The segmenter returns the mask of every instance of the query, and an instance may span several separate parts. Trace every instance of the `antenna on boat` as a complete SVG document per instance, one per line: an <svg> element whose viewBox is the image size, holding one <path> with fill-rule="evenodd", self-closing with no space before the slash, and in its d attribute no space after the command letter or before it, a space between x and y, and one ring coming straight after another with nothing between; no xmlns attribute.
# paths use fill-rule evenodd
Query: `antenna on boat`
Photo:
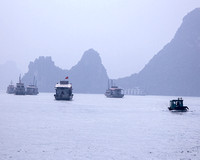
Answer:
<svg viewBox="0 0 200 160"><path fill-rule="evenodd" d="M21 83L21 75L20 73L19 79L19 83Z"/></svg>

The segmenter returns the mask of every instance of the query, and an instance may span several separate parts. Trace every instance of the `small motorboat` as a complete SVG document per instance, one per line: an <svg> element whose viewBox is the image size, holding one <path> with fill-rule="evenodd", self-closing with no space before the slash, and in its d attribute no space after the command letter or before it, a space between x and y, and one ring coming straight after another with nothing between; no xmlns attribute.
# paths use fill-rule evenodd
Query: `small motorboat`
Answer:
<svg viewBox="0 0 200 160"><path fill-rule="evenodd" d="M183 106L183 99L181 98L176 99L178 100L171 100L170 103L170 107L167 108L171 111L187 111L190 109L186 106Z"/></svg>

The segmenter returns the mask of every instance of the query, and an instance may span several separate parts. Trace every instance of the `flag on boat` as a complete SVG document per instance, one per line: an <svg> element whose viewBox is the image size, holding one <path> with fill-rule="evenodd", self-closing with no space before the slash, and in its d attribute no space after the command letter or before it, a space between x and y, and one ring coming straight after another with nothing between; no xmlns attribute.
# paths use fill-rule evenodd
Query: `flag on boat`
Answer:
<svg viewBox="0 0 200 160"><path fill-rule="evenodd" d="M68 79L68 75L67 77L64 78L67 79Z"/></svg>

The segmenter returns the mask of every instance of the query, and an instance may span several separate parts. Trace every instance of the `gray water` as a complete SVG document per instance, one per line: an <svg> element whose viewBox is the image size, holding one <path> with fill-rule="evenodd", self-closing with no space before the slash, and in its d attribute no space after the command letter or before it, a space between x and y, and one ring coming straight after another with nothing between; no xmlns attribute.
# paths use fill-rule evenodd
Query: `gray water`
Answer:
<svg viewBox="0 0 200 160"><path fill-rule="evenodd" d="M99 94L75 94L73 101L55 101L52 93L41 93L36 96L21 96L9 95L5 93L0 93L0 160L87 160L140 160L144 159L161 160L187 160L191 159L200 160L200 97L183 97L184 101L184 105L186 105L190 108L189 112L171 112L167 110L170 100L178 97L156 96L126 96L121 99L115 99L107 98L103 95Z"/></svg>

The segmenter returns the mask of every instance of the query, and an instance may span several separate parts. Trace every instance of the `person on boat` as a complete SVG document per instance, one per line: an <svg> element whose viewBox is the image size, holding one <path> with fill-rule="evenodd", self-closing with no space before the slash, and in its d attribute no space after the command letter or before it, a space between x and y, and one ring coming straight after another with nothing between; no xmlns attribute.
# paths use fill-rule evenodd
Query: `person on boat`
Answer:
<svg viewBox="0 0 200 160"><path fill-rule="evenodd" d="M180 107L180 104L178 100L177 105L177 107Z"/></svg>

